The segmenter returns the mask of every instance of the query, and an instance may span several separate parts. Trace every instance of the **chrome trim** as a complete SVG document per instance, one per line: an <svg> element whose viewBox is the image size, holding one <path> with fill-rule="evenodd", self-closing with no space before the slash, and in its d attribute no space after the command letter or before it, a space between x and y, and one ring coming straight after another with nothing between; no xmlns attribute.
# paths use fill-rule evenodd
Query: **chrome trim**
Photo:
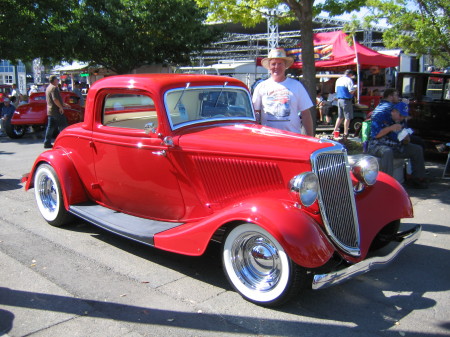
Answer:
<svg viewBox="0 0 450 337"><path fill-rule="evenodd" d="M334 146L318 150L311 155L312 170L317 176L319 180L319 192L318 201L322 217L326 231L330 238L340 249L353 256L360 256L360 241L359 224L357 214L355 199L355 195L350 174L350 167L345 149L342 145L333 142Z"/></svg>
<svg viewBox="0 0 450 337"><path fill-rule="evenodd" d="M422 228L421 224L413 228L411 232L407 234L399 244L388 254L384 256L378 256L372 257L350 266L344 269L326 274L319 274L315 275L312 284L312 288L316 290L339 284L347 280L372 270L381 268L388 264L407 246L417 240L420 236Z"/></svg>

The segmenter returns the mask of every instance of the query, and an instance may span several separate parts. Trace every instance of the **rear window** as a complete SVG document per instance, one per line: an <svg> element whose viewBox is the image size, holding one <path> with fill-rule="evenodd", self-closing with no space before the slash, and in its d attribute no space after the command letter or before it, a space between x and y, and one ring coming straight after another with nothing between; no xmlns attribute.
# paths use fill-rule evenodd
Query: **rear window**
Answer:
<svg viewBox="0 0 450 337"><path fill-rule="evenodd" d="M157 114L153 100L149 96L137 94L110 94L105 97L103 108L103 125L112 127L133 129L144 130L145 126L149 124L156 128L158 124Z"/></svg>

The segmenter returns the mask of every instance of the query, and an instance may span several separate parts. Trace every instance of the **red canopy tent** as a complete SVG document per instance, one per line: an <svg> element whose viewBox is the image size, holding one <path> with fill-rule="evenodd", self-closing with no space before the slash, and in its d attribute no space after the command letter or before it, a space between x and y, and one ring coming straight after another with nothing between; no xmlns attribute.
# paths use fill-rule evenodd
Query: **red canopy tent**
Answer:
<svg viewBox="0 0 450 337"><path fill-rule="evenodd" d="M336 32L320 33L314 34L315 63L316 69L338 67L348 67L352 68L356 66L363 68L368 68L373 65L383 68L395 67L399 65L400 61L400 57L385 55L371 49L360 44L354 40L352 46L348 42L348 37L343 31L334 31ZM295 62L292 68L302 68L301 55L301 48L286 48L286 53L295 58Z"/></svg>
<svg viewBox="0 0 450 337"><path fill-rule="evenodd" d="M348 37L343 31L334 31L336 32L319 33L314 34L315 65L316 69L345 67L354 68L358 66L361 68L370 68L370 66L377 66L381 68L386 68L399 66L400 58L395 56L384 55L360 44L354 40L352 46L348 42ZM291 68L302 69L301 54L301 47L294 47L292 48L285 48L287 55L294 57L295 61ZM262 58L258 58L257 62L259 66Z"/></svg>

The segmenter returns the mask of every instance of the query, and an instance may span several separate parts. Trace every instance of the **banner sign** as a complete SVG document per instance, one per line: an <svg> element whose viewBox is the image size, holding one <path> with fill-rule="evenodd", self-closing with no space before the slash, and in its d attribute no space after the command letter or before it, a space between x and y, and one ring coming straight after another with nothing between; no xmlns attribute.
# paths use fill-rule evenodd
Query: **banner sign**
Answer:
<svg viewBox="0 0 450 337"><path fill-rule="evenodd" d="M333 52L333 45L331 44L326 44L324 45L318 45L314 46L314 57L315 61L323 61L332 60L334 59ZM295 62L302 62L302 49L300 48L285 48L287 56L292 57L293 57Z"/></svg>

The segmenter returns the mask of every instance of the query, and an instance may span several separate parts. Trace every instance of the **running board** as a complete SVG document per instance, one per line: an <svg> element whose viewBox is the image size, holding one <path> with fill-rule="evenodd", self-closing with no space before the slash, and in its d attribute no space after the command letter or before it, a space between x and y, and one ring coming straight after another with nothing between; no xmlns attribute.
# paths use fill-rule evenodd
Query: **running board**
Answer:
<svg viewBox="0 0 450 337"><path fill-rule="evenodd" d="M97 226L114 233L148 245L154 246L154 236L159 233L176 227L182 225L182 223L178 223L158 221L133 216L110 209L94 203L84 203L80 204L72 205L69 208L69 212Z"/></svg>

